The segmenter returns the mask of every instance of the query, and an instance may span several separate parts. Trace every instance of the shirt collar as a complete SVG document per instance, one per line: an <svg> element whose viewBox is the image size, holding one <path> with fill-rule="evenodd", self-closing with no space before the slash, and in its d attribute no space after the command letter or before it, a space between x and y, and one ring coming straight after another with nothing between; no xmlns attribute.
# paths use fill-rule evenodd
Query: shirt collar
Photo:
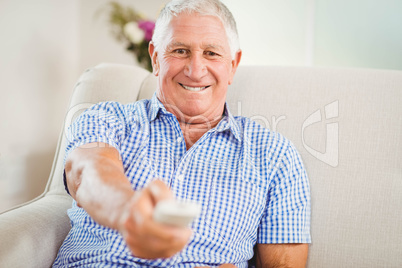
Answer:
<svg viewBox="0 0 402 268"><path fill-rule="evenodd" d="M241 138L239 125L238 124L234 117L231 113L226 103L225 104L224 111L222 119L218 124L214 130L218 132L222 132L227 130L231 131L235 138L240 141ZM168 112L164 106L159 100L156 95L156 93L154 93L149 103L149 109L148 118L150 122L154 120L158 117L159 113L164 115L168 115L172 116L174 115Z"/></svg>
<svg viewBox="0 0 402 268"><path fill-rule="evenodd" d="M234 136L239 142L241 139L241 134L239 125L232 114L231 113L228 107L227 103L225 103L224 111L222 120L219 122L216 128L216 131L221 132L228 130L230 130Z"/></svg>
<svg viewBox="0 0 402 268"><path fill-rule="evenodd" d="M159 100L156 95L156 93L154 93L149 103L149 109L148 107L149 112L148 114L148 118L150 122L156 119L160 111L163 114L172 114L168 112L164 106Z"/></svg>

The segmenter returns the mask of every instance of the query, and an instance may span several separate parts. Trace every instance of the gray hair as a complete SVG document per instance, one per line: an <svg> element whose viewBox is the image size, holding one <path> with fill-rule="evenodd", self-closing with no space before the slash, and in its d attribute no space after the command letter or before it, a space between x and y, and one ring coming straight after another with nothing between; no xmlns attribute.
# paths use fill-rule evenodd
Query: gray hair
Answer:
<svg viewBox="0 0 402 268"><path fill-rule="evenodd" d="M232 14L226 6L219 0L172 0L162 9L156 22L152 40L155 46L155 50L159 50L159 47L165 37L166 32L173 17L183 13L191 14L192 13L197 13L201 15L208 15L218 17L222 22L226 32L231 52L232 59L234 59L236 53L240 48L240 47L236 23Z"/></svg>

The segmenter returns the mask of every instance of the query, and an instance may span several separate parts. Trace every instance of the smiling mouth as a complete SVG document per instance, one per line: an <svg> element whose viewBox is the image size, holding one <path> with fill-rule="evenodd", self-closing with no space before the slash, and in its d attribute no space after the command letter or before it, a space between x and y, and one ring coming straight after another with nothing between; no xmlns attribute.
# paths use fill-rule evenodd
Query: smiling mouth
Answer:
<svg viewBox="0 0 402 268"><path fill-rule="evenodd" d="M184 89L194 92L198 92L203 90L211 86L208 86L210 85L203 87L192 87L186 86L180 83L179 83Z"/></svg>

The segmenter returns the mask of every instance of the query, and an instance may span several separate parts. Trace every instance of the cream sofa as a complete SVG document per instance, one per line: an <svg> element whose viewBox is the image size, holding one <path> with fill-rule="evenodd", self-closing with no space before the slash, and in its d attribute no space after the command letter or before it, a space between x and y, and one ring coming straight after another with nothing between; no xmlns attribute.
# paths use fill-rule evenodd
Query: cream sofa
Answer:
<svg viewBox="0 0 402 268"><path fill-rule="evenodd" d="M292 67L240 66L228 94L228 104L233 114L251 117L260 123L287 136L296 146L301 154L310 178L312 201L312 219L311 228L312 240L307 267L402 267L402 71ZM65 137L62 130L53 166L45 192L35 200L0 215L0 267L49 267L70 227L66 211L71 206L71 198L65 193L62 178ZM84 72L75 88L65 124L69 124L77 114L93 103L106 100L114 100L126 103L151 96L155 88L155 78L146 71L137 67L114 64L101 64Z"/></svg>

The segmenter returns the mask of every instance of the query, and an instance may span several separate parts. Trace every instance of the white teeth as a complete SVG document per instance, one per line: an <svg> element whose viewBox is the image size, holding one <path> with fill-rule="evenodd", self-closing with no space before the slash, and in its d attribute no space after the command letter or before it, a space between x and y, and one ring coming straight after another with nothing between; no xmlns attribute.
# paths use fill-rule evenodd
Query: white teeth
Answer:
<svg viewBox="0 0 402 268"><path fill-rule="evenodd" d="M190 91L197 92L202 90L208 87L189 87L182 84L181 84L184 88Z"/></svg>

